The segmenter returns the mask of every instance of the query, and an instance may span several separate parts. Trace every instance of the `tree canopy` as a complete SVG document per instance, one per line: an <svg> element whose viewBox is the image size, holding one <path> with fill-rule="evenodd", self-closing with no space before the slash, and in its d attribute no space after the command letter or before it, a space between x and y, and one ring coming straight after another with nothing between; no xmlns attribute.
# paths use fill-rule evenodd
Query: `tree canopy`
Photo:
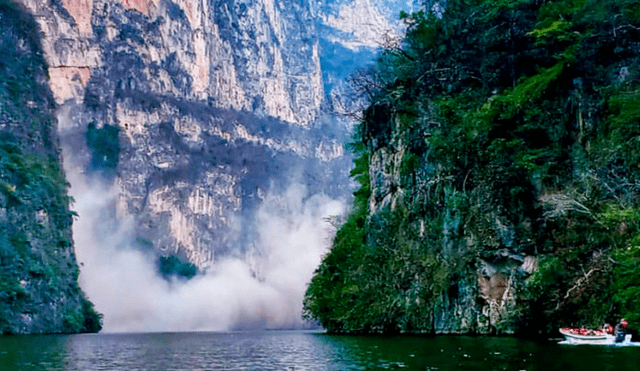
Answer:
<svg viewBox="0 0 640 371"><path fill-rule="evenodd" d="M495 261L506 254L537 257L536 271L518 278L517 303L503 328L518 331L551 331L561 325L596 325L626 317L633 326L640 326L640 62L640 2L628 0L450 0L426 5L426 10L401 16L408 29L400 44L386 48L373 68L358 81L371 101L354 133L355 167L351 174L363 185L356 193L352 214L336 235L332 247L310 283L305 299L305 315L318 321L331 332L434 331L434 311L442 305L443 295L459 295L457 282L477 271L480 259ZM383 170L390 174L387 186L378 179ZM394 201L389 204L382 199L389 194Z"/></svg>

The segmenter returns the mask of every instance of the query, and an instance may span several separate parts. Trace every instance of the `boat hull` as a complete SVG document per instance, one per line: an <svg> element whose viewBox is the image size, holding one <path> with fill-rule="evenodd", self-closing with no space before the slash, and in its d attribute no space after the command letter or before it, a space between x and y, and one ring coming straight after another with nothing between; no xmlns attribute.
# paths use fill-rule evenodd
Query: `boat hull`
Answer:
<svg viewBox="0 0 640 371"><path fill-rule="evenodd" d="M583 335L571 333L568 329L560 329L560 333L565 337L565 342L572 344L580 344L603 345L610 345L619 344L630 343L631 339L631 335L629 334L625 336L625 340L620 343L616 343L614 335L604 334L601 333L596 335Z"/></svg>

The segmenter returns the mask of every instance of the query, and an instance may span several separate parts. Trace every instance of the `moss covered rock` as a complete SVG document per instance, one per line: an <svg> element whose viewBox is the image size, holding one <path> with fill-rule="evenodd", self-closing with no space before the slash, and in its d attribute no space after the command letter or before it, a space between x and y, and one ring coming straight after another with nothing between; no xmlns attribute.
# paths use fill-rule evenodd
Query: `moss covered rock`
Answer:
<svg viewBox="0 0 640 371"><path fill-rule="evenodd" d="M101 319L78 285L79 272L74 253L71 229L73 214L69 207L71 199L67 194L67 183L62 170L53 99L47 83L47 67L42 55L39 39L39 30L32 16L19 6L7 0L0 0L0 112L0 334L59 333L95 332L101 329Z"/></svg>

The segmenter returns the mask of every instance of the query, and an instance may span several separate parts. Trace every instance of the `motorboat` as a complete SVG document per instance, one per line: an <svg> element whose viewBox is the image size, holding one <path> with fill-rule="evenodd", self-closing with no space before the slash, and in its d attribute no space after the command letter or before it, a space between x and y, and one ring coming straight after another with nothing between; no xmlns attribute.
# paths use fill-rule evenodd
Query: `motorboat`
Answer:
<svg viewBox="0 0 640 371"><path fill-rule="evenodd" d="M569 328L562 328L558 331L564 336L566 341L587 342L602 341L607 339L608 336L614 338L613 335L609 335L603 331L595 330L589 330Z"/></svg>
<svg viewBox="0 0 640 371"><path fill-rule="evenodd" d="M599 330L589 330L569 328L562 328L558 331L565 337L564 343L571 344L581 344L604 345L609 345L622 344L620 345L630 344L632 335L628 333L625 337L625 340L619 343L615 343L615 336Z"/></svg>

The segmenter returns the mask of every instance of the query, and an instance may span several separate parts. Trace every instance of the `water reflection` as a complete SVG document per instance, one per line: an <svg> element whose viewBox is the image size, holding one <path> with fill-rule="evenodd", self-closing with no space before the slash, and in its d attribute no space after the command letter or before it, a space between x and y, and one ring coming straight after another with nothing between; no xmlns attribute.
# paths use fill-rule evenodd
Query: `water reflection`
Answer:
<svg viewBox="0 0 640 371"><path fill-rule="evenodd" d="M577 346L559 345L553 342L541 343L509 338L434 337L357 337L298 332L271 332L251 333L236 333L108 334L64 336L30 336L0 337L0 371L9 370L370 370L393 369L426 370L513 370L544 371L580 369L617 370L638 370L640 363L640 349L599 346Z"/></svg>
<svg viewBox="0 0 640 371"><path fill-rule="evenodd" d="M66 351L66 345L68 340L68 336L16 336L14 337L0 337L0 370L28 369L53 369L58 368L63 364Z"/></svg>

